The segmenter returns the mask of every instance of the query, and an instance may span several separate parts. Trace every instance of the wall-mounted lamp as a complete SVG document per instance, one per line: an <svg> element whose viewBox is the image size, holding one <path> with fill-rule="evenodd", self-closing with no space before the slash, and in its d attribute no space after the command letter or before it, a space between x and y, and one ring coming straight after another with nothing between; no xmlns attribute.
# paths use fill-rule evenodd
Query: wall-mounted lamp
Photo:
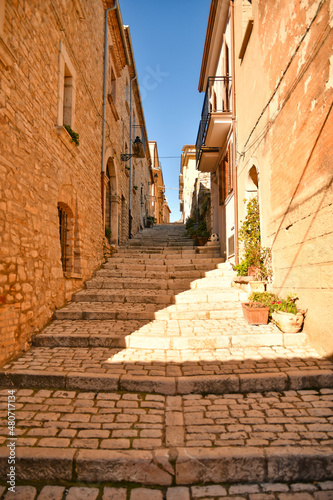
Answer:
<svg viewBox="0 0 333 500"><path fill-rule="evenodd" d="M132 150L133 152L132 154L128 153L125 153L121 154L121 161L127 161L132 157L140 158L144 158L145 154L143 144L139 137L140 136L137 136L132 146Z"/></svg>

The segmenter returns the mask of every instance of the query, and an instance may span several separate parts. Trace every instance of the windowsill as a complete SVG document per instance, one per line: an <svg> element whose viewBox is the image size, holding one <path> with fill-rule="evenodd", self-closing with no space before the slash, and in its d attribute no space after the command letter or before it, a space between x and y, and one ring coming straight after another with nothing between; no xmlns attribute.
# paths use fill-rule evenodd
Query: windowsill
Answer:
<svg viewBox="0 0 333 500"><path fill-rule="evenodd" d="M68 272L64 272L64 277L68 279L82 279L83 277L84 276L80 273Z"/></svg>
<svg viewBox="0 0 333 500"><path fill-rule="evenodd" d="M78 147L72 140L71 136L64 126L56 126L56 131L58 135L67 148L70 148L70 152L75 151L79 148Z"/></svg>
<svg viewBox="0 0 333 500"><path fill-rule="evenodd" d="M242 43L241 48L239 54L239 59L243 59L253 28L254 20L253 18L250 18L248 21L246 29L244 34Z"/></svg>
<svg viewBox="0 0 333 500"><path fill-rule="evenodd" d="M113 98L111 94L108 94L108 100L113 114L116 121L120 120L119 119L119 115L116 108Z"/></svg>
<svg viewBox="0 0 333 500"><path fill-rule="evenodd" d="M0 61L7 70L10 66L12 66L13 62L16 61L16 57L8 46L4 38L0 34Z"/></svg>

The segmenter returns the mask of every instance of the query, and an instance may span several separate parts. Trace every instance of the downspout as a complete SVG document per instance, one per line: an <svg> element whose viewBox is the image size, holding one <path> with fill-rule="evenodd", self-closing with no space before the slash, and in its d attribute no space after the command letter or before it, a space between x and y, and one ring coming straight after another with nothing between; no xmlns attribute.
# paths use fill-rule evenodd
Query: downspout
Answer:
<svg viewBox="0 0 333 500"><path fill-rule="evenodd" d="M237 152L236 129L236 95L235 72L235 41L234 18L234 0L230 0L231 30L231 48L232 70L232 123L233 145L233 172L234 206L234 216L235 246L235 264L238 265L239 263L239 251L238 228L238 190L237 167Z"/></svg>
<svg viewBox="0 0 333 500"><path fill-rule="evenodd" d="M131 239L132 221L131 209L132 191L132 157L130 157L130 167L129 188L129 239ZM137 74L131 79L130 84L130 148L132 148L132 142L133 144L132 135L132 82L137 78Z"/></svg>
<svg viewBox="0 0 333 500"><path fill-rule="evenodd" d="M104 213L105 209L104 204L104 190L105 168L105 134L106 112L106 107L107 85L107 54L108 32L108 13L118 8L117 0L115 0L114 6L109 8L105 10L105 15L104 38L104 69L103 92L103 102L102 125L102 154L101 177L101 185L102 207L102 216L104 222Z"/></svg>

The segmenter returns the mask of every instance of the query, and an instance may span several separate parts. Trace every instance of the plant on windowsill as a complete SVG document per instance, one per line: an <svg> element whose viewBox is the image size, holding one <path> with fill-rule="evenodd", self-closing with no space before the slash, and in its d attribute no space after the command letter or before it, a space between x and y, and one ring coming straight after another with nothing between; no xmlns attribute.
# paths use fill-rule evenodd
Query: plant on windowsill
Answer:
<svg viewBox="0 0 333 500"><path fill-rule="evenodd" d="M64 127L71 137L71 142L75 143L77 147L79 144L79 134L73 131L71 127L69 125L63 124Z"/></svg>

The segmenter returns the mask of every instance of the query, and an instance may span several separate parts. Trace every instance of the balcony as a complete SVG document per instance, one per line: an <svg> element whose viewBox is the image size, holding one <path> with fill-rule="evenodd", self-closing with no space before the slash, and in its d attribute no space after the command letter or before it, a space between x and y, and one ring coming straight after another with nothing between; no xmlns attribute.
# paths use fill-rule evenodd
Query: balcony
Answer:
<svg viewBox="0 0 333 500"><path fill-rule="evenodd" d="M224 146L231 129L232 123L231 95L232 89L232 82L231 77L208 77L207 86L197 138L196 145L196 159L197 169L203 172L211 172L215 170L217 160L218 160L220 149Z"/></svg>

